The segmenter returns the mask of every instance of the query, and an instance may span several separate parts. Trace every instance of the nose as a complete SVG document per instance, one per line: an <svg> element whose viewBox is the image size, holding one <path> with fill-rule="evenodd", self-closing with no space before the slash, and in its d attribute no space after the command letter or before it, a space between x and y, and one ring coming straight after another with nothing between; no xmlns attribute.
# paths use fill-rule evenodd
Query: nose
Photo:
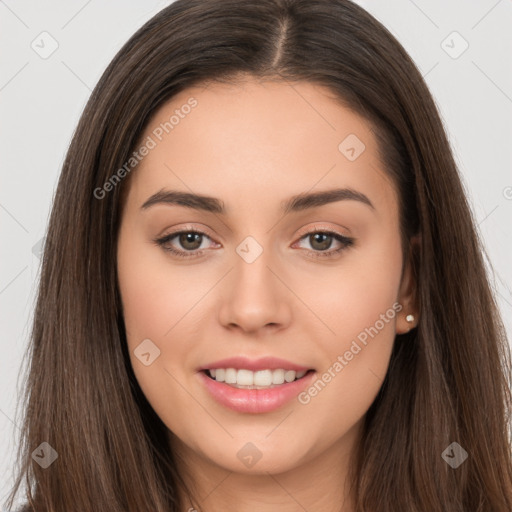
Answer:
<svg viewBox="0 0 512 512"><path fill-rule="evenodd" d="M292 302L294 298L293 294L286 285L286 277L275 262L270 261L267 251L263 252L254 262L249 263L240 257L236 256L234 262L234 267L223 284L219 320L224 327L231 329L239 329L246 333L272 330L276 331L287 327L290 323L292 316Z"/></svg>

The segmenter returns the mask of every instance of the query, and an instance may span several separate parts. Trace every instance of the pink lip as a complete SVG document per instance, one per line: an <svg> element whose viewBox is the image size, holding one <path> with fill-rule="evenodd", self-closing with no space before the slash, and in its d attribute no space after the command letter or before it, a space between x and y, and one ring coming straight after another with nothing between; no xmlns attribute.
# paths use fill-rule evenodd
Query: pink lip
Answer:
<svg viewBox="0 0 512 512"><path fill-rule="evenodd" d="M197 373L208 391L215 400L222 405L235 411L243 413L263 413L270 412L277 409L290 401L311 384L316 375L315 371L307 373L303 378L267 389L239 389L213 379L206 375L204 371ZM220 365L221 368L227 367ZM242 368L250 369L243 366Z"/></svg>
<svg viewBox="0 0 512 512"><path fill-rule="evenodd" d="M255 371L269 369L279 369L301 371L306 371L312 368L298 365L283 359L268 356L253 360L245 357L233 357L209 363L199 368L198 371L201 371L209 369L226 368L245 369Z"/></svg>

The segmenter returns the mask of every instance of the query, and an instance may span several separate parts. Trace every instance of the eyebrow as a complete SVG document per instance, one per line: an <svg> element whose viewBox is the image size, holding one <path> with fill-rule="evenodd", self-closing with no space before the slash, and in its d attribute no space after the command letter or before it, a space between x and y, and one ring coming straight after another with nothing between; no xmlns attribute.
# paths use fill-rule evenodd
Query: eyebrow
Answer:
<svg viewBox="0 0 512 512"><path fill-rule="evenodd" d="M365 194L349 188L338 188L335 189L311 193L304 193L296 195L281 203L281 207L283 214L287 214L325 205L331 203L344 200L350 200L357 201L366 205L373 209L376 209L370 200ZM163 204L178 205L193 209L219 214L226 215L226 210L223 201L214 197L179 191L167 190L161 190L148 198L140 208L144 210L156 204Z"/></svg>

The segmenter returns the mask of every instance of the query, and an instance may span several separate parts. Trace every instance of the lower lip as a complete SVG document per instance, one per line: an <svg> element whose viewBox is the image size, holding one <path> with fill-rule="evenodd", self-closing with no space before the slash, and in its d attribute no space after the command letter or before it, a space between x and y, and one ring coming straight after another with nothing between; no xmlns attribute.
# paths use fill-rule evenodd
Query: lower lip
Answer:
<svg viewBox="0 0 512 512"><path fill-rule="evenodd" d="M235 411L245 413L264 413L273 411L279 408L293 399L311 383L317 372L312 371L308 372L303 378L271 388L265 389L240 389L215 380L207 376L205 372L201 371L199 375L207 389L212 396L217 402L226 407Z"/></svg>

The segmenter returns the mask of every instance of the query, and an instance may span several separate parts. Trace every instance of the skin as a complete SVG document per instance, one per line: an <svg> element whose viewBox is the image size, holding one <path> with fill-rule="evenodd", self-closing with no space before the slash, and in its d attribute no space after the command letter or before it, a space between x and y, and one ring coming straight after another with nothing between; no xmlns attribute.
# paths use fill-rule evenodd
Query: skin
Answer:
<svg viewBox="0 0 512 512"><path fill-rule="evenodd" d="M352 454L359 440L363 418L378 393L387 370L395 335L409 331L417 322L417 312L412 295L413 283L408 264L402 269L397 193L380 160L376 140L369 123L340 104L325 88L309 83L261 82L251 78L234 85L216 83L183 91L157 111L142 138L146 137L193 96L199 104L145 156L129 178L129 187L122 215L118 244L118 275L132 366L145 396L169 430L170 445L187 463L182 468L202 511L294 511L353 511L353 500L345 485ZM350 348L352 341L398 301L403 307L306 406L294 399L276 411L258 414L242 413L225 408L212 398L199 379L196 368L222 358L239 355L255 358L270 355L315 369L319 376ZM283 216L279 204L295 194L347 187L367 195L375 208L354 200L339 201ZM159 203L143 210L140 205L162 188L213 196L224 201L226 216L176 205ZM178 258L153 241L172 232L192 229L206 232L199 257ZM332 231L354 238L354 245L329 258L316 258L309 253L321 251L321 244L305 233ZM350 134L355 134L367 147L357 159L350 162L337 146ZM147 367L133 354L138 345L148 337L161 350L160 356ZM264 248L262 254L250 265L235 250L250 235ZM250 441L263 456L249 469L236 457L239 450ZM178 236L167 244L186 252ZM406 322L407 314L415 314L415 323ZM342 245L333 239L329 252Z"/></svg>

